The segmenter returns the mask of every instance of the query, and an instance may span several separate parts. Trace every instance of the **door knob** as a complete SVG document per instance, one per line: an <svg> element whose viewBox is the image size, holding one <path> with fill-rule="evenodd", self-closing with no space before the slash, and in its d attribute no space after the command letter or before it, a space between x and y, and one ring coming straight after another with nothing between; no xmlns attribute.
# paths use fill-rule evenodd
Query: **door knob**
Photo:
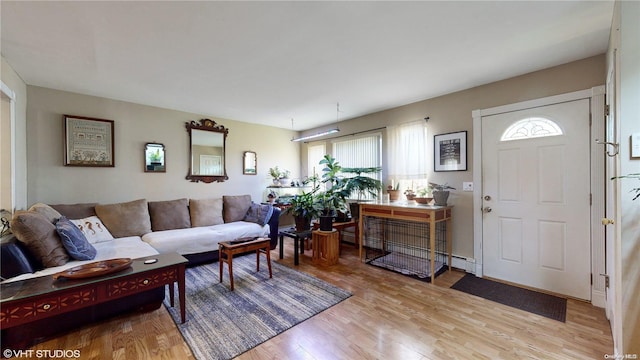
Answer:
<svg viewBox="0 0 640 360"><path fill-rule="evenodd" d="M614 224L614 220L613 219L603 218L602 217L601 223L602 221L602 225L607 225Z"/></svg>
<svg viewBox="0 0 640 360"><path fill-rule="evenodd" d="M485 207L484 210L484 212L488 213L492 211L492 208L490 207Z"/></svg>

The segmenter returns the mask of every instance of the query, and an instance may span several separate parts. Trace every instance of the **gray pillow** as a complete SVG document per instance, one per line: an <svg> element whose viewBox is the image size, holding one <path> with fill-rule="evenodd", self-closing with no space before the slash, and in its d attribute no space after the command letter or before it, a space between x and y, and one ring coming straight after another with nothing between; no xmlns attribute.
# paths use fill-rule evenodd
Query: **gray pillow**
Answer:
<svg viewBox="0 0 640 360"><path fill-rule="evenodd" d="M141 199L129 202L104 205L96 205L95 210L97 215L113 236L115 238L119 238L133 236L141 236L151 232L151 226L148 205L146 199Z"/></svg>
<svg viewBox="0 0 640 360"><path fill-rule="evenodd" d="M209 226L216 225L224 223L223 216L223 202L222 198L216 198L214 199L190 199L189 204L189 209L192 227Z"/></svg>
<svg viewBox="0 0 640 360"><path fill-rule="evenodd" d="M239 221L243 220L252 203L250 195L241 195L237 196L223 196L223 218L225 223Z"/></svg>
<svg viewBox="0 0 640 360"><path fill-rule="evenodd" d="M148 203L151 222L151 227L153 231L171 230L176 229L190 228L191 224L188 205L188 200L185 198L176 200L151 202Z"/></svg>
<svg viewBox="0 0 640 360"><path fill-rule="evenodd" d="M66 264L69 258L56 231L56 227L43 215L36 212L25 211L15 212L10 224L13 233L19 241L25 244L34 257L40 260L44 267L52 267Z"/></svg>

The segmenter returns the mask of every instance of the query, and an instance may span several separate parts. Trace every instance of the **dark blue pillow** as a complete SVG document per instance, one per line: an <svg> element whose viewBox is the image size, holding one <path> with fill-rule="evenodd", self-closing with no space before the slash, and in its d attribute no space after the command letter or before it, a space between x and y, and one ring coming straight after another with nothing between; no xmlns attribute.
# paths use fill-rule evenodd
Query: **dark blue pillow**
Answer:
<svg viewBox="0 0 640 360"><path fill-rule="evenodd" d="M79 228L64 216L62 216L56 223L56 230L60 237L64 247L72 258L78 260L90 260L95 258L97 252L94 246L90 244Z"/></svg>
<svg viewBox="0 0 640 360"><path fill-rule="evenodd" d="M268 204L263 205L252 202L251 205L244 218L243 221L249 222L253 222L263 226L268 222L271 217L273 213L273 209L272 205Z"/></svg>

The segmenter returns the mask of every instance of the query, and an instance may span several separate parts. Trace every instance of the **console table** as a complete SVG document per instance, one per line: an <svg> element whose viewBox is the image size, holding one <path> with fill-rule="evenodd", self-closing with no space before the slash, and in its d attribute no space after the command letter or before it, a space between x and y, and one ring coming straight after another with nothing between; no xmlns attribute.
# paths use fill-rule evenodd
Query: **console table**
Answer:
<svg viewBox="0 0 640 360"><path fill-rule="evenodd" d="M0 284L0 326L4 329L21 325L45 318L83 308L166 285L169 285L171 306L174 306L174 283L178 282L181 322L185 323L185 266L188 260L176 253L160 254L134 260L130 267L121 271L97 277L73 280L69 279L63 279L53 280L52 276L45 276L19 281ZM145 264L144 260L157 259L155 263Z"/></svg>
<svg viewBox="0 0 640 360"><path fill-rule="evenodd" d="M452 253L452 206L433 206L408 203L360 203L360 213L359 230L360 240L359 255L361 260L367 262L374 262L388 255L399 254L396 258L391 261L388 267L403 273L413 274L410 266L420 266L422 262L430 262L427 274L433 284L435 280L436 270L436 256L442 255L442 265L444 265L444 252L448 253L448 266L451 271ZM363 250L371 253L363 258Z"/></svg>

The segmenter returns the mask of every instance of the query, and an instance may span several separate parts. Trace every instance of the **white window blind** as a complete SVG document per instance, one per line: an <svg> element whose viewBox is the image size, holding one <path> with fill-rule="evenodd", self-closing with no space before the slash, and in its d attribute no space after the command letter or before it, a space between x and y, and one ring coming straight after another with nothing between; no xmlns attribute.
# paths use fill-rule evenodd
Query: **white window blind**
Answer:
<svg viewBox="0 0 640 360"><path fill-rule="evenodd" d="M323 158L326 153L326 148L324 143L321 144L308 146L307 155L308 159L308 166L307 173L310 178L314 175L314 172L318 174L321 172L321 167L320 169L319 163Z"/></svg>
<svg viewBox="0 0 640 360"><path fill-rule="evenodd" d="M333 155L342 167L350 168L359 167L381 167L381 134L372 134L357 138L353 138L346 140L338 140L333 143ZM360 175L367 176L381 181L381 175L379 171L378 173ZM341 174L345 176L354 176L357 174ZM355 198L355 193L350 196Z"/></svg>

